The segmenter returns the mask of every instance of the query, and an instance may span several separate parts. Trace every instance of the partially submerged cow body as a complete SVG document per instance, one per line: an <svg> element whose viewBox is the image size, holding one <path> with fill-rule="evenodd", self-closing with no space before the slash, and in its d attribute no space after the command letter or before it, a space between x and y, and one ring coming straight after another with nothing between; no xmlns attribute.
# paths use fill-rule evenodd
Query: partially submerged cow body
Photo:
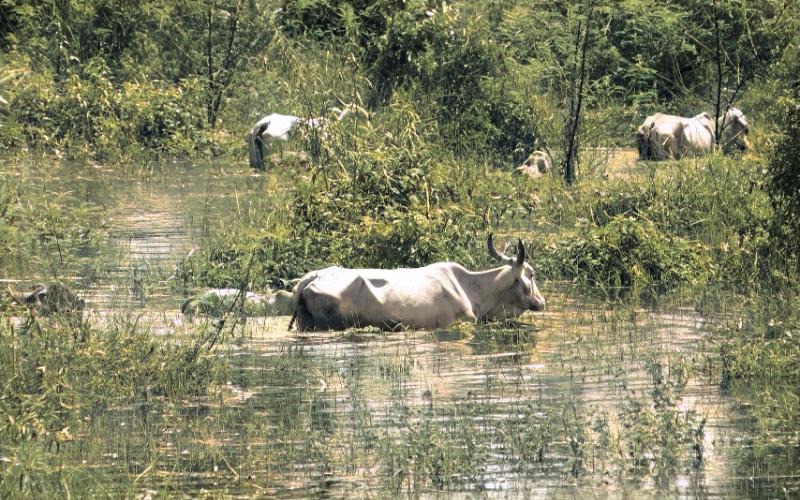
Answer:
<svg viewBox="0 0 800 500"><path fill-rule="evenodd" d="M515 169L519 173L528 175L532 177L538 177L548 172L552 169L552 159L549 153L543 150L535 150L524 163Z"/></svg>
<svg viewBox="0 0 800 500"><path fill-rule="evenodd" d="M294 288L294 317L299 331L318 330L342 330L347 328L372 326L384 329L395 329L402 326L414 329L444 328L459 320L472 321L515 317L528 310L542 311L546 305L533 279L533 270L525 261L525 248L520 240L516 259L502 255L494 249L491 234L487 242L491 255L503 263L501 267L479 272L469 271L457 263L447 262L436 263L422 268L385 270L381 269L352 269L333 267L311 272L304 276Z"/></svg>
<svg viewBox="0 0 800 500"><path fill-rule="evenodd" d="M220 289L211 289L185 300L181 306L181 312L187 316L196 315L204 315L214 317L219 317L229 312L243 316L261 316L288 315L292 313L292 293L281 290L272 293L260 294L253 292L243 292L235 288L222 288Z"/></svg>
<svg viewBox="0 0 800 500"><path fill-rule="evenodd" d="M720 144L725 152L733 150L746 150L749 146L748 138L749 125L745 116L738 108L729 108L727 112L715 123L711 116L705 112L689 118L658 113L647 117L636 133L636 141L640 159L651 160L680 159L687 155L696 155L709 154L715 147L717 130L721 131Z"/></svg>

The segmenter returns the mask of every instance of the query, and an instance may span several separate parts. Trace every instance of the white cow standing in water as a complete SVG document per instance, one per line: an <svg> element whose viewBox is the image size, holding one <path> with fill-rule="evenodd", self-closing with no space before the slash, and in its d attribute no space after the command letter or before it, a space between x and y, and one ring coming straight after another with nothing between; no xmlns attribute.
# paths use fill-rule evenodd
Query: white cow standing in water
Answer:
<svg viewBox="0 0 800 500"><path fill-rule="evenodd" d="M270 143L274 141L287 142L294 137L301 129L305 128L309 131L318 133L321 131L324 120L323 118L301 118L296 116L273 113L263 117L256 123L247 137L249 160L250 166L259 170L265 170L264 155L265 143Z"/></svg>
<svg viewBox="0 0 800 500"><path fill-rule="evenodd" d="M485 271L473 272L454 262L440 262L421 268L381 269L349 269L334 266L306 274L294 288L294 313L290 327L296 319L299 331L318 330L342 330L347 328L372 326L384 329L403 327L418 329L444 328L459 320L468 321L514 317L528 310L543 311L546 304L536 285L530 265L525 262L526 251L522 242L518 241L516 258L504 256L494 249L492 235L486 241L490 255L501 262L503 266Z"/></svg>

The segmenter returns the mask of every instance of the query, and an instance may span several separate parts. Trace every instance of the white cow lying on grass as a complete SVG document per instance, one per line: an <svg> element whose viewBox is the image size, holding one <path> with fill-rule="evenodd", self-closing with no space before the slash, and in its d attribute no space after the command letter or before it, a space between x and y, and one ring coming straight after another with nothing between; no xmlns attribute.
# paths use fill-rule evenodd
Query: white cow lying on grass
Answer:
<svg viewBox="0 0 800 500"><path fill-rule="evenodd" d="M528 175L532 177L538 177L548 172L552 169L552 159L550 155L547 151L539 150L535 150L523 164L517 167L516 171L519 173Z"/></svg>
<svg viewBox="0 0 800 500"><path fill-rule="evenodd" d="M269 292L263 295L252 292L246 292L242 295L241 290L233 288L224 288L220 289L211 289L189 298L181 304L181 313L191 316L196 314L217 317L221 316L230 311L234 314L245 316L269 316L288 315L292 314L292 294L287 291L280 290L274 293Z"/></svg>

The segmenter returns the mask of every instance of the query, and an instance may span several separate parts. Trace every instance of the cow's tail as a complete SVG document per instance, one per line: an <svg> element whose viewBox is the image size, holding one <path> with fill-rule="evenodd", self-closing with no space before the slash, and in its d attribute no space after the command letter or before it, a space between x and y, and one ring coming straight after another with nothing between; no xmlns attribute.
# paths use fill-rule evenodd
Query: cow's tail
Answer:
<svg viewBox="0 0 800 500"><path fill-rule="evenodd" d="M247 143L250 167L259 170L265 170L264 157L264 145L261 135L265 129L269 126L269 121L265 124L260 126L255 126L248 134L246 139Z"/></svg>
<svg viewBox="0 0 800 500"><path fill-rule="evenodd" d="M287 329L291 330L296 321L298 331L303 330L308 330L311 323L311 315L305 303L303 293L306 287L318 277L316 272L310 272L298 280L293 289L293 313Z"/></svg>

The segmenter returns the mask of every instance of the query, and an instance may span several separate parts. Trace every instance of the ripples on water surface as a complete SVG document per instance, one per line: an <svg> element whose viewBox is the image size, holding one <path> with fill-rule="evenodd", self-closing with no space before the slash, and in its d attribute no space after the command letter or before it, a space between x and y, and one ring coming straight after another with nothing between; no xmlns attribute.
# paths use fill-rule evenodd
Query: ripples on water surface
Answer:
<svg viewBox="0 0 800 500"><path fill-rule="evenodd" d="M355 332L302 336L286 331L288 317L250 319L237 330L236 339L217 353L229 364L227 389L216 396L170 404L144 399L134 408L121 408L95 419L85 445L67 447L62 454L102 471L113 492L114 474L142 477L142 493L151 488L195 493L220 487L230 494L276 494L288 496L411 493L449 491L530 496L672 495L677 496L782 496L798 490L798 475L773 469L775 461L752 452L751 424L735 401L721 393L718 382L702 375L707 360L719 351L709 344L709 326L693 311L651 312L577 298L567 289L543 282L549 311L526 318L520 328L401 333ZM76 266L93 321L101 324L119 315L133 315L153 333L181 338L195 328L213 328L209 322L184 320L177 309L184 295L170 280L176 262L203 241L221 220L246 218L253 210L280 209L279 196L265 203L262 193L275 190L274 181L220 166L176 165L165 170L125 175L101 169L69 169L47 181L53 188L74 190L76 199L105 206L111 237L93 263Z"/></svg>

